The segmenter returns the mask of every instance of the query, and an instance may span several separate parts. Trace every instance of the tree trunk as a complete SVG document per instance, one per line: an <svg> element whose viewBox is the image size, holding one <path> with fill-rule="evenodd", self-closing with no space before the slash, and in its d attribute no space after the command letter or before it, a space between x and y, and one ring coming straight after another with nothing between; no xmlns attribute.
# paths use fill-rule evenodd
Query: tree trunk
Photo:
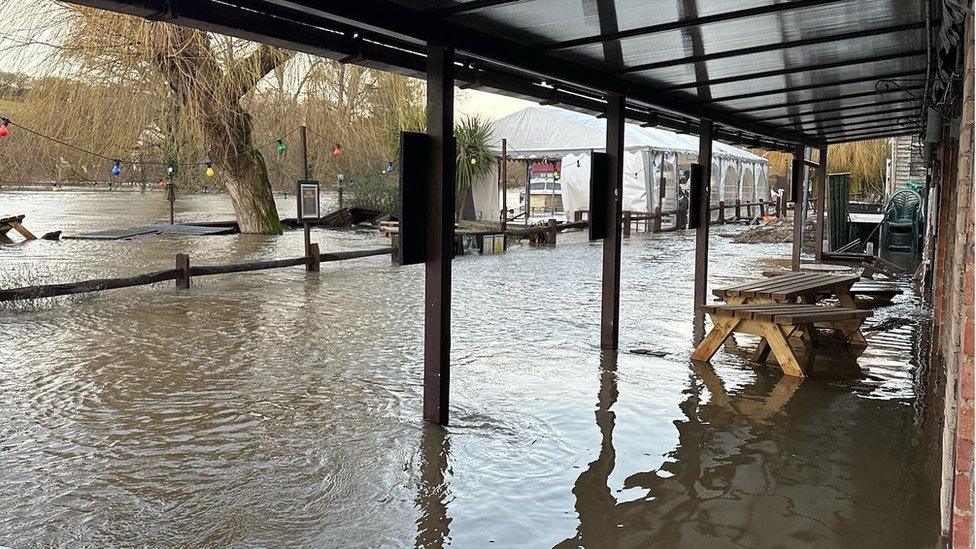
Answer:
<svg viewBox="0 0 976 549"><path fill-rule="evenodd" d="M240 105L240 98L256 85L263 76L294 54L262 45L247 59L239 61L224 73L216 62L214 53L205 34L200 31L178 27L161 27L166 30L155 42L157 63L173 89L187 108L183 112L200 118L210 160L222 169L241 232L245 233L278 234L282 232L265 163L260 151L255 150L251 141L252 118Z"/></svg>

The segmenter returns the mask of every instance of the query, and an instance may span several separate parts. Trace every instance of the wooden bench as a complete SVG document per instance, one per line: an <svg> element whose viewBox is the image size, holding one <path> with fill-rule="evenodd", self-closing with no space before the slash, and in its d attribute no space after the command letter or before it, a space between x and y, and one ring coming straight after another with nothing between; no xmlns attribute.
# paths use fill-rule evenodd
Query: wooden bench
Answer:
<svg viewBox="0 0 976 549"><path fill-rule="evenodd" d="M870 308L891 305L895 296L903 294L903 290L894 284L869 281L862 281L854 284L851 288L850 293L854 298L858 308Z"/></svg>
<svg viewBox="0 0 976 549"><path fill-rule="evenodd" d="M841 334L855 355L859 355L867 344L860 330L861 324L872 312L857 309L824 307L808 304L748 303L749 304L703 306L699 310L710 315L714 326L691 355L692 360L708 362L727 339L735 332L759 336L762 340L752 359L763 363L771 350L785 374L804 378L805 374L790 345L790 339L797 339L809 346L816 346L820 338L819 330L828 330Z"/></svg>

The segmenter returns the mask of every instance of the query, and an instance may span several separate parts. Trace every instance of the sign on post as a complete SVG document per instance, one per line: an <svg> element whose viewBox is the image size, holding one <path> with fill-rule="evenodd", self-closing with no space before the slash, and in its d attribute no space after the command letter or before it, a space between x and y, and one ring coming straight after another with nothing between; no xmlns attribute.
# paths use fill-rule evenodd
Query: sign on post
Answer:
<svg viewBox="0 0 976 549"><path fill-rule="evenodd" d="M307 181L299 180L297 183L297 218L300 220L317 220L321 217L320 212L320 185L318 181Z"/></svg>

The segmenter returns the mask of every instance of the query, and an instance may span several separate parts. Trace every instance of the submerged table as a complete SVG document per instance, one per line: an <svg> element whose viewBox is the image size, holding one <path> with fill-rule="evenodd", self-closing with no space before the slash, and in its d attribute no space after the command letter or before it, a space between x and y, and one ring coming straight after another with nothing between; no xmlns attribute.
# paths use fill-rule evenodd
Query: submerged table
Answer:
<svg viewBox="0 0 976 549"><path fill-rule="evenodd" d="M819 331L827 330L840 333L855 355L860 355L867 343L860 331L861 323L872 313L858 310L857 303L851 293L851 288L860 279L858 274L836 274L813 272L784 272L732 287L713 290L713 294L728 304L705 306L700 309L713 319L713 328L692 354L692 360L709 361L720 346L735 332L759 336L761 340L753 356L754 361L763 363L772 351L785 374L803 377L804 373L789 344L790 338L798 338L808 346L816 346L820 340ZM842 307L824 307L815 304L825 297L836 297Z"/></svg>
<svg viewBox="0 0 976 549"><path fill-rule="evenodd" d="M805 371L795 355L789 341L795 334L802 334L807 347L819 344L818 330L828 330L841 334L857 356L867 345L859 329L864 319L871 316L871 312L857 309L818 306L809 304L747 303L748 304L703 306L701 310L711 316L714 326L692 354L691 359L708 362L721 345L735 332L761 336L762 341L753 358L763 363L771 350L785 374L800 377L805 377Z"/></svg>

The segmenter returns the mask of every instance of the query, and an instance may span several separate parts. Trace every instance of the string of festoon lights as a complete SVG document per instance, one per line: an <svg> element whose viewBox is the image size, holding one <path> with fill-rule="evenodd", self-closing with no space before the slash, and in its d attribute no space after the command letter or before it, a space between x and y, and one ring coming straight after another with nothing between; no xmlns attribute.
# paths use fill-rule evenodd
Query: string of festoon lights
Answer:
<svg viewBox="0 0 976 549"><path fill-rule="evenodd" d="M165 166L167 175L172 176L177 173L179 168L192 167L204 167L204 173L209 178L214 177L217 173L212 160L190 162L158 161L135 159L127 159L108 155L72 144L35 129L19 124L7 117L0 116L0 138L5 138L11 135L11 128L16 128L34 136L47 140L78 152L102 159L113 163L110 172L113 177L120 177L123 172L123 164L134 166ZM283 135L256 146L227 157L227 160L262 150L273 144L278 155L284 155L288 149L285 139L297 131L299 127L295 127ZM341 143L335 143L331 153L332 158L337 160L343 156L343 149ZM391 173L395 170L393 162L388 162L383 173ZM312 132L323 138L320 133Z"/></svg>

